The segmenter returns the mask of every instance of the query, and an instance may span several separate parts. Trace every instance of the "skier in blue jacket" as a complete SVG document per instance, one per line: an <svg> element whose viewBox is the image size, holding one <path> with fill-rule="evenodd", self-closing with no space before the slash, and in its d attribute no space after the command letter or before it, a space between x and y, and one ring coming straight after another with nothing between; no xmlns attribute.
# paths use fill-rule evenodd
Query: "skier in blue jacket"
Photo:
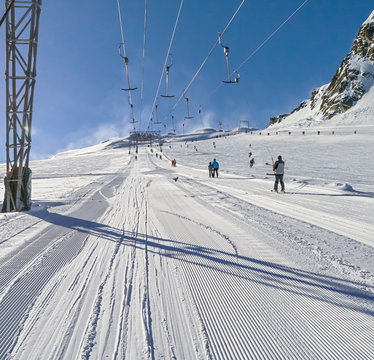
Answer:
<svg viewBox="0 0 374 360"><path fill-rule="evenodd" d="M214 159L212 164L213 168L213 176L214 178L215 174L218 179L218 175L219 163L215 160L217 159Z"/></svg>

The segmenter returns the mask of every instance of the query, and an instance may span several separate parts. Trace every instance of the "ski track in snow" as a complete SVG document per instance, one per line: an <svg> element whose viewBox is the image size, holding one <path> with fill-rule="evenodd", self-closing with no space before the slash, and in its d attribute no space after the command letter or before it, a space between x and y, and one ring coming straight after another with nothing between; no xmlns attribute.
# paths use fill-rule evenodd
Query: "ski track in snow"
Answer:
<svg viewBox="0 0 374 360"><path fill-rule="evenodd" d="M69 194L60 207L31 212L32 219L22 216L12 218L13 223L22 222L35 232L21 247L8 252L0 268L0 358L28 359L162 359L372 359L374 355L372 332L374 325L374 281L371 272L353 264L333 252L335 243L344 244L347 254L355 252L355 247L373 253L372 248L345 236L249 201L246 195L227 184L223 186L188 174L194 171L187 166L169 170L169 162L156 160L148 148L140 148L138 161L131 160L117 173L113 172ZM10 226L3 246L23 234ZM180 177L178 182L171 180L175 172Z"/></svg>
<svg viewBox="0 0 374 360"><path fill-rule="evenodd" d="M0 358L10 351L17 341L17 336L28 317L29 312L37 297L54 274L76 256L84 244L87 235L83 232L75 234L80 231L75 229L74 211L68 215L50 214L46 216L47 221L62 228L57 233L54 226L41 231L34 240L30 240L28 245L13 257L9 259L1 269L1 277L0 288L2 292L0 307L0 331L2 335L0 339ZM91 192L92 194L84 204L76 210L76 214L86 213L91 215L89 210L84 210L85 206L95 210L93 216L106 208L97 206L93 209L89 201L94 199L98 194L90 189L80 198L84 198ZM36 216L47 215L37 212ZM27 266L32 258L36 259ZM10 287L8 282L13 279ZM91 219L84 219L83 223ZM99 196L97 202L101 201Z"/></svg>
<svg viewBox="0 0 374 360"><path fill-rule="evenodd" d="M240 220L257 224L259 230L268 234L278 234L277 241L282 240L289 250L290 246L297 249L301 246L307 249L311 256L319 258L319 262L325 261L325 266L335 266L341 271L350 275L359 281L362 280L362 285L365 289L374 293L374 276L367 271L355 265L351 264L335 254L331 251L326 250L321 247L321 243L315 244L315 239L329 239L331 243L335 243L344 244L344 248L349 250L353 253L357 247L362 248L362 251L373 252L371 247L357 243L356 241L344 236L318 226L312 225L305 222L249 203L229 193L224 193L218 191L210 195L203 195L204 200L214 204L216 209L221 209L223 213L228 213ZM191 182L195 185L198 184L197 188L201 189L205 188L207 193L211 192L211 187L199 182L193 181L186 179L187 183ZM219 202L215 200L217 193L224 194L225 202ZM196 190L193 195L189 192L192 196L196 197Z"/></svg>
<svg viewBox="0 0 374 360"><path fill-rule="evenodd" d="M218 332L218 334L211 335L210 340L212 343L217 336L217 343L221 343L220 346L221 348L219 349L220 353L216 356L221 357L228 357L232 356L234 357L238 357L245 356L243 357L251 356L249 357L255 356L254 354L244 353L240 353L233 354L229 352L225 352L225 348L222 348L222 338L226 339L230 339L232 337L237 338L237 334L238 332L234 330L231 334L223 334ZM293 290L293 284L292 286L293 280L293 272L297 273L296 269L291 269L284 268L280 266L279 265L279 270L278 272L277 270L275 275L279 277L279 279L288 279L289 284L286 285L291 289L287 289L290 293L294 293L297 294L297 292ZM300 274L299 274L301 278L300 283L306 285L306 289L310 284L313 288L313 285L314 287L313 280L321 281L322 284L317 284L317 287L320 287L323 291L327 290L327 293L329 289L327 284L330 282L329 279L324 280L322 275L322 281L318 279L318 276L314 276L311 274L306 274L306 279L307 277L308 281L302 280L303 274L301 271ZM335 304L333 305L338 305L338 302L334 302L333 297L330 301L330 296L322 293L320 299L318 296L310 295L310 297L318 301L323 298L327 303ZM233 344L229 347L230 351L233 351L233 349L237 349L238 352L240 352L240 349L243 349L243 344L247 344L251 342L247 338L246 341L244 341L240 344L237 343ZM206 321L212 321L212 319L216 319L220 316L220 311L217 310L216 313L205 317ZM202 308L206 302L208 302L210 307L212 304L210 300L210 303L207 299L201 300L203 299L196 299L197 303L201 304ZM309 358L310 355L313 359L313 355L311 356L309 352L312 351L309 349L307 353L296 355L298 356L302 356L305 358ZM193 288L191 292L193 294L197 297L197 294L202 293L197 288ZM365 293L361 293L362 297L366 298L370 301L372 301L372 299L369 295ZM245 299L241 299L238 303L238 304L235 304L234 308L237 309L238 305L239 304L244 303L245 303ZM233 313L224 320L222 320L222 323L227 323L227 318L232 318ZM192 187L195 191L195 192L194 196L196 196L196 188L201 189L201 185L200 183L198 187ZM213 326L215 325L210 325L209 328L218 328L219 330L220 326L219 325ZM323 338L319 338L318 341L323 344L325 342ZM352 294L352 288L346 291L348 294ZM212 265L211 268L215 270L217 270L217 266ZM195 282L190 280L187 280L188 284L192 284ZM237 317L239 318L237 319L245 318L247 317L242 315ZM272 213L268 211L268 213L267 218L271 217L269 215L273 215ZM267 353L268 354L263 356L267 357L271 357L271 353ZM281 354L281 357L286 356L290 356L290 354ZM199 277L199 281L194 281L198 284L201 284L201 280ZM336 291L340 291L339 287L340 287L339 283L336 290ZM244 274L241 276L245 279L248 277ZM204 284L204 289L210 285L208 284ZM263 349L264 353L267 354L265 353L270 350L266 349ZM292 337L296 334L292 334L292 336L290 336L289 341L291 341ZM230 270L234 264L231 264L232 260L231 259L230 266ZM344 289L345 285L344 283L340 286ZM270 264L276 268L277 268L276 264ZM312 348L313 347L312 342L310 342L310 347ZM352 308L355 309L355 305L351 304ZM212 277L208 277L210 282L211 280L212 282ZM175 237L178 238L178 234L174 234ZM214 293L216 293L220 294L222 292L218 291ZM261 339L263 335L259 335L259 339ZM295 329L297 329L297 324L295 324ZM260 345L262 340L258 340ZM178 230L180 230L180 226L176 228L178 228ZM209 268L209 264L205 266ZM226 270L222 270L223 274ZM290 274L289 274L291 270L292 270L291 276ZM246 327L243 324L243 328L241 330ZM253 292L257 294L258 291ZM274 349L272 349L269 351L274 351ZM283 272L287 273L286 274L285 276ZM265 215L262 212L261 215ZM264 311L269 311L265 309L264 309ZM222 315L222 309L221 311L221 317ZM267 334L263 334L264 337ZM202 316L204 316L203 313L202 311ZM330 354L329 356L334 356ZM204 250L204 252L206 251L208 250ZM218 308L220 308L219 306L218 304ZM179 217L182 218L183 220L183 217ZM203 250L202 248L200 251ZM312 340L315 341L316 339ZM309 280L312 279L312 281ZM357 292L360 293L360 291ZM236 336L233 335L236 334ZM322 344L321 347L323 347ZM314 277L315 279L312 278ZM359 309L358 307L357 310Z"/></svg>

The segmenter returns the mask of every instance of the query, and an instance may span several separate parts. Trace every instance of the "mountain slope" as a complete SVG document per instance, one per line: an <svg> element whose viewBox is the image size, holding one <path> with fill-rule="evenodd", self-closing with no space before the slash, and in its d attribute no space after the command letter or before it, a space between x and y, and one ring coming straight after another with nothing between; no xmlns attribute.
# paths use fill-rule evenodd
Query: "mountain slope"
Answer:
<svg viewBox="0 0 374 360"><path fill-rule="evenodd" d="M300 125L311 125L326 120L330 119L337 115L345 112L349 109L355 106L362 97L369 92L374 83L374 10L365 22L361 26L359 32L354 41L351 51L342 62L332 79L330 83L314 90L310 99L303 102L289 114L283 114L270 119L270 125L274 125L289 119L290 115L297 115L292 117L292 121L287 121L288 124L297 123Z"/></svg>
<svg viewBox="0 0 374 360"><path fill-rule="evenodd" d="M275 137L248 133L198 140L200 134L191 134L188 143L184 138L172 139L163 145L162 156L159 144L140 143L136 160L127 139L113 139L88 148L65 152L50 159L30 163L33 173L33 206L29 212L0 214L0 359L34 360L61 359L308 359L373 359L374 297L374 196L372 185L374 162L368 149L372 144L374 127L365 132L345 134L342 129L333 136L323 131L320 136L280 133ZM280 152L286 160L286 194L271 193L274 180L265 162ZM214 156L220 163L219 178L209 178L206 164ZM255 166L249 168L249 150L256 159ZM171 159L177 159L177 167L171 167Z"/></svg>

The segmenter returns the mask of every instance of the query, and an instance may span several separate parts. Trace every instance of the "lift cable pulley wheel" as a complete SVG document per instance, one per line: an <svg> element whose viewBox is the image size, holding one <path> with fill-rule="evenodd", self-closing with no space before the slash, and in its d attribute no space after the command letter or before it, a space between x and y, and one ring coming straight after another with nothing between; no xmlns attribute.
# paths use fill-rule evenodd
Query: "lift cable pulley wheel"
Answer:
<svg viewBox="0 0 374 360"><path fill-rule="evenodd" d="M165 66L166 78L166 95L161 95L161 97L168 98L172 98L175 96L173 95L169 95L168 91L169 83L169 73L171 68L173 64L173 58L171 53L169 53L169 57L171 61L170 64Z"/></svg>
<svg viewBox="0 0 374 360"><path fill-rule="evenodd" d="M238 75L233 79L231 77L229 62L228 56L229 52L229 47L222 44L222 38L221 40L222 35L220 33L219 35L219 44L223 47L226 59L228 75L228 82L227 80L223 80L223 83L238 83L240 78L240 76L238 72L236 71L234 72Z"/></svg>
<svg viewBox="0 0 374 360"><path fill-rule="evenodd" d="M135 87L136 88L131 88L130 83L129 72L128 68L128 64L129 62L128 57L124 56L121 51L121 46L122 48L123 43L120 43L119 46L119 54L120 56L123 60L125 65L126 73L127 82L128 86L126 89L122 88L121 90L126 91L132 91L138 89Z"/></svg>

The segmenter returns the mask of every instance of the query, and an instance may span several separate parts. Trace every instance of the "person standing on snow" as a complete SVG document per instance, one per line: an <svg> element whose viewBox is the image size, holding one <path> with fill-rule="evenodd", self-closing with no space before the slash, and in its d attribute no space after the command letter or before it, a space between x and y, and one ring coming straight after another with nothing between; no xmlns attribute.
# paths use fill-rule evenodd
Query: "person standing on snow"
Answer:
<svg viewBox="0 0 374 360"><path fill-rule="evenodd" d="M285 190L285 186L283 180L285 163L283 162L281 154L280 156L279 154L278 159L275 163L274 162L273 169L275 176L274 191L278 192L278 185L280 181L281 187L281 191L284 192Z"/></svg>
<svg viewBox="0 0 374 360"><path fill-rule="evenodd" d="M218 175L219 163L215 160L217 159L214 159L212 164L213 170L213 178L215 174L218 179Z"/></svg>
<svg viewBox="0 0 374 360"><path fill-rule="evenodd" d="M208 168L209 174L210 179L212 177L213 167L212 162L209 162Z"/></svg>

